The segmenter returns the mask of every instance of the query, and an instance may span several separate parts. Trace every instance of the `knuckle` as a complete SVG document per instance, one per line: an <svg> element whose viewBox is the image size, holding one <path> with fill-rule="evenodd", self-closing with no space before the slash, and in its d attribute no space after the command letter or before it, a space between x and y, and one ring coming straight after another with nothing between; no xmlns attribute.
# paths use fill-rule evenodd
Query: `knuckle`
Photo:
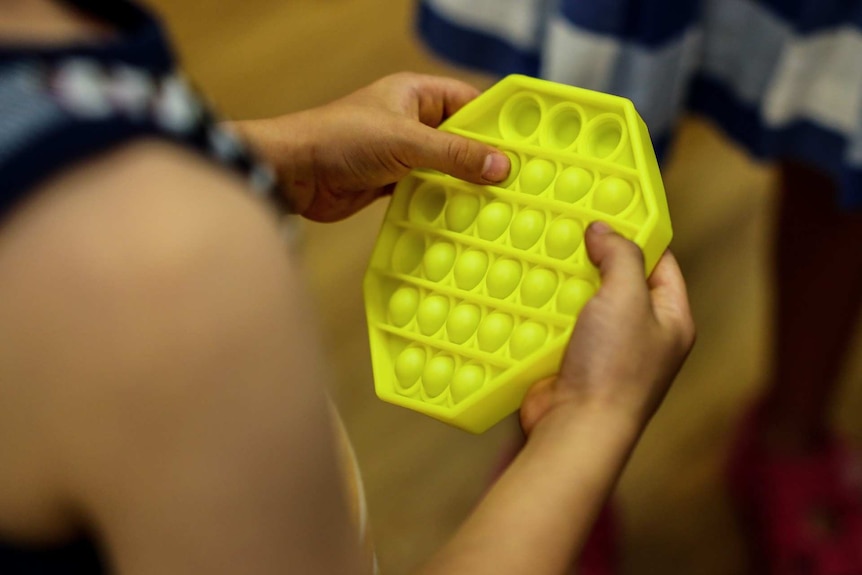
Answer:
<svg viewBox="0 0 862 575"><path fill-rule="evenodd" d="M450 139L447 145L447 154L454 164L460 167L469 165L471 155L470 146L464 141L460 139Z"/></svg>

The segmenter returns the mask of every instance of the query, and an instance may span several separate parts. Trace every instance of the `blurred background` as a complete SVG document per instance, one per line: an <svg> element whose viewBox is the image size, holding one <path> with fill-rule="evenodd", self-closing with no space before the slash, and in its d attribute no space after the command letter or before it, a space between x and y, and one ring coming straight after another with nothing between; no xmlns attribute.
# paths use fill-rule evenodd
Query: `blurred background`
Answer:
<svg viewBox="0 0 862 575"><path fill-rule="evenodd" d="M706 124L692 117L686 121L664 176L675 229L674 248L687 279L699 332L698 344L679 379L637 450L617 491L623 525L623 574L663 573L732 574L742 572L745 561L743 538L723 489L724 454L736 422L765 380L769 346L771 208L775 173L768 167L753 163ZM373 531L383 574L409 574L452 533L481 495L504 448L517 433L513 417L481 436L469 435L412 412L382 403L374 395L361 286L361 281L386 205L382 202L347 221L330 225L306 224L303 250L334 382L333 393L355 445L364 476ZM214 104L229 118L248 118L280 114L326 103L389 73L405 70L456 76L484 88L496 79L446 65L425 51L413 33L414 3L399 0L150 0L166 21L189 74ZM843 380L847 382L835 415L839 423L856 439L862 438L862 398L862 379L862 353L857 353Z"/></svg>

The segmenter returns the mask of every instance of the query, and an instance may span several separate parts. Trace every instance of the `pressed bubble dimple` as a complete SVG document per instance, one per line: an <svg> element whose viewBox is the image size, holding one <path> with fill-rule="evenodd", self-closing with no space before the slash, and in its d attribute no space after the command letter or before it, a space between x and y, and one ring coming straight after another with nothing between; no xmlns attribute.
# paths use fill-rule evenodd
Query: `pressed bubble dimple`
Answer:
<svg viewBox="0 0 862 575"><path fill-rule="evenodd" d="M531 307L539 308L545 305L553 296L557 287L557 278L556 274L547 269L537 268L529 271L525 276L521 286L521 299L524 304Z"/></svg>
<svg viewBox="0 0 862 575"><path fill-rule="evenodd" d="M478 344L480 349L487 352L496 352L507 341L512 331L514 324L514 320L510 315L500 312L491 312L480 324L477 335Z"/></svg>
<svg viewBox="0 0 862 575"><path fill-rule="evenodd" d="M495 240L502 235L508 226L512 217L512 209L510 205L500 202L491 202L483 209L479 215L477 224L479 236L483 239L491 241Z"/></svg>
<svg viewBox="0 0 862 575"><path fill-rule="evenodd" d="M392 266L398 272L407 274L416 269L423 257L425 247L424 240L421 234L413 231L406 231L396 241L393 249L392 258Z"/></svg>
<svg viewBox="0 0 862 575"><path fill-rule="evenodd" d="M510 353L514 359L523 359L541 347L545 342L547 338L547 328L541 324L533 321L526 321L515 329L510 340Z"/></svg>
<svg viewBox="0 0 862 575"><path fill-rule="evenodd" d="M447 321L447 333L450 341L457 344L461 344L467 341L475 332L479 324L481 317L480 309L475 305L467 303L463 303L456 306L452 311Z"/></svg>
<svg viewBox="0 0 862 575"><path fill-rule="evenodd" d="M545 143L553 148L564 149L572 146L579 137L582 125L582 119L581 114L578 108L569 104L564 103L557 106L551 111L548 126L545 132Z"/></svg>
<svg viewBox="0 0 862 575"><path fill-rule="evenodd" d="M506 102L499 117L499 128L505 139L522 140L531 137L539 127L542 117L542 110L538 100L531 96L525 95L512 98Z"/></svg>
<svg viewBox="0 0 862 575"><path fill-rule="evenodd" d="M446 207L445 214L446 223L450 230L457 232L462 232L468 228L476 218L480 206L480 202L478 196L462 193L453 196Z"/></svg>
<svg viewBox="0 0 862 575"><path fill-rule="evenodd" d="M616 215L622 212L632 201L634 197L634 192L630 183L625 180L615 177L608 177L600 181L597 186L593 200L593 207L598 210L611 215Z"/></svg>
<svg viewBox="0 0 862 575"><path fill-rule="evenodd" d="M445 322L449 312L449 302L447 298L439 295L433 295L424 299L420 304L417 313L417 320L420 332L426 335L432 335L438 331L442 327Z"/></svg>
<svg viewBox="0 0 862 575"><path fill-rule="evenodd" d="M484 277L488 266L488 257L485 253L474 250L466 250L460 257L455 265L454 276L456 284L459 288L466 290L472 290L479 284Z"/></svg>
<svg viewBox="0 0 862 575"><path fill-rule="evenodd" d="M549 256L559 259L565 259L571 256L583 242L584 231L582 227L577 221L567 218L560 218L550 224L546 235L545 242L547 252Z"/></svg>
<svg viewBox="0 0 862 575"><path fill-rule="evenodd" d="M389 302L389 317L392 323L398 327L402 327L408 324L415 314L419 303L419 293L417 289L410 287L404 286L395 291Z"/></svg>
<svg viewBox="0 0 862 575"><path fill-rule="evenodd" d="M565 169L561 172L556 181L554 187L554 195L556 199L570 203L575 203L584 197L592 187L594 182L594 177L589 171L583 168L573 166Z"/></svg>
<svg viewBox="0 0 862 575"><path fill-rule="evenodd" d="M595 287L588 281L578 278L568 278L561 286L557 296L557 310L561 313L573 315L578 314L585 304L595 293Z"/></svg>
<svg viewBox="0 0 862 575"><path fill-rule="evenodd" d="M455 375L452 381L450 388L453 400L457 403L462 401L480 389L484 383L485 377L485 372L482 367L475 365L467 365L460 368Z"/></svg>
<svg viewBox="0 0 862 575"><path fill-rule="evenodd" d="M449 272L454 264L456 253L455 246L447 242L439 242L432 245L425 253L423 260L423 264L427 278L433 281L438 281L444 278Z"/></svg>
<svg viewBox="0 0 862 575"><path fill-rule="evenodd" d="M533 158L522 169L520 175L520 188L522 192L534 195L541 194L551 183L554 180L556 169L553 163L547 160L539 158Z"/></svg>
<svg viewBox="0 0 862 575"><path fill-rule="evenodd" d="M616 153L624 137L625 129L620 118L614 115L609 114L598 116L591 121L588 127L582 149L586 154L599 158L609 158Z"/></svg>
<svg viewBox="0 0 862 575"><path fill-rule="evenodd" d="M486 281L488 292L491 296L499 299L503 299L507 297L512 293L519 283L521 279L522 268L518 262L508 259L500 259L492 264L488 272Z"/></svg>
<svg viewBox="0 0 862 575"><path fill-rule="evenodd" d="M543 213L535 210L525 209L515 216L510 227L510 235L513 245L520 249L528 249L536 243L544 231L545 223L545 217Z"/></svg>
<svg viewBox="0 0 862 575"><path fill-rule="evenodd" d="M426 224L435 221L442 211L446 202L446 195L444 190L440 187L434 184L430 184L418 188L411 199L408 209L408 220Z"/></svg>
<svg viewBox="0 0 862 575"><path fill-rule="evenodd" d="M453 358L445 356L438 356L428 361L422 374L422 385L426 393L431 397L436 397L443 393L449 385L454 373L455 363Z"/></svg>
<svg viewBox="0 0 862 575"><path fill-rule="evenodd" d="M425 363L425 351L416 347L409 347L402 351L395 362L395 371L396 379L401 387L405 389L409 388L418 380L424 369Z"/></svg>

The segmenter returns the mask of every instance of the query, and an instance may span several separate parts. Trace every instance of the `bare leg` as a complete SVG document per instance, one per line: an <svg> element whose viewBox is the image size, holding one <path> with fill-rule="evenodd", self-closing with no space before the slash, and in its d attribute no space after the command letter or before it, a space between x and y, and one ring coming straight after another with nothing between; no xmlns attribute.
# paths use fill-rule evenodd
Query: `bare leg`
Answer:
<svg viewBox="0 0 862 575"><path fill-rule="evenodd" d="M829 407L857 321L862 300L862 212L840 211L835 202L836 185L829 177L801 164L785 163L781 165L782 184L775 247L775 292L774 373L771 387L765 396L764 437L769 446L782 451L799 452L816 448L828 430Z"/></svg>

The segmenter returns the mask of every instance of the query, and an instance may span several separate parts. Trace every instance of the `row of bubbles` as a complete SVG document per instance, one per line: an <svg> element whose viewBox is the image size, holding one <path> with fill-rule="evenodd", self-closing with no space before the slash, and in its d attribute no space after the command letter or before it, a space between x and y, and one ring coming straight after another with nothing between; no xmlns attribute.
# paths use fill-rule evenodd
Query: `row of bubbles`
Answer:
<svg viewBox="0 0 862 575"><path fill-rule="evenodd" d="M424 335L443 339L457 345L474 345L484 352L497 353L513 333L520 334L510 342L509 355L517 360L525 357L533 349L525 340L534 341L535 337L526 338L527 334L537 335L533 327L525 327L533 324L543 325L537 321L528 321L518 324L513 314L502 311L493 311L478 303L463 301L438 293L420 292L419 288L404 285L395 291L388 302L388 321L392 326ZM557 309L569 316L574 317L595 293L595 288L591 283L579 278L568 278L557 291ZM542 298L553 297L545 292L546 286L541 286L537 292ZM525 329L527 333L518 332Z"/></svg>
<svg viewBox="0 0 862 575"><path fill-rule="evenodd" d="M616 160L628 141L628 132L624 117L620 114L609 112L599 114L591 118L581 106L566 101L550 106L536 94L519 94L508 99L501 109L498 119L498 127L502 138L510 142L537 145L557 151L574 153L610 161Z"/></svg>
<svg viewBox="0 0 862 575"><path fill-rule="evenodd" d="M437 213L421 209L440 196L432 195L432 189L424 189L414 197L409 218L414 222L435 225L441 217L445 218L446 229L520 250L529 251L558 260L567 260L573 257L584 242L584 222L569 216L556 216L548 210L514 206L504 201L494 200L483 204L478 197L465 193L452 194L445 209Z"/></svg>
<svg viewBox="0 0 862 575"><path fill-rule="evenodd" d="M448 390L453 403L459 403L483 387L487 379L486 368L478 364L465 362L446 353L436 354L433 350L417 345L411 345L403 350L396 358L394 364L395 379L401 390L408 391L421 382L421 388L427 398L432 400L445 399L444 393Z"/></svg>
<svg viewBox="0 0 862 575"><path fill-rule="evenodd" d="M421 185L411 197L407 210L407 218L410 222L444 229L494 242L502 242L522 250L529 250L538 245L543 253L557 259L566 259L573 255L583 241L583 233L586 222L567 215L556 214L553 209L521 206L500 198L491 200L487 197L455 189L448 190L434 182ZM626 180L615 177L606 177L596 184L588 183L594 189L590 197L591 206L609 215L619 214L632 204L635 194L632 184ZM571 171L562 181L571 176L572 186L561 186L561 195L568 194L584 180L583 172L590 174L581 168L566 168ZM544 247L539 241L544 236Z"/></svg>
<svg viewBox="0 0 862 575"><path fill-rule="evenodd" d="M491 257L484 251L474 248L467 248L460 252L453 243L443 240L431 243L426 247L425 237L416 232L407 230L396 242L392 256L392 267L402 274L414 274L437 284L454 286L461 290L500 300L506 300L535 309L541 309L552 306L557 313L574 314L580 308L573 305L569 294L574 289L570 285L578 285L583 292L588 285L595 292L591 282L578 278L568 278L561 282L562 274L546 267L528 265L509 257ZM415 274L421 265L421 274Z"/></svg>
<svg viewBox="0 0 862 575"><path fill-rule="evenodd" d="M508 178L499 186L529 195L559 201L566 204L592 209L613 216L623 214L636 198L636 184L628 179L613 175L604 175L596 170L577 166L566 165L543 158L533 157L528 159L512 152L507 152L512 167Z"/></svg>

